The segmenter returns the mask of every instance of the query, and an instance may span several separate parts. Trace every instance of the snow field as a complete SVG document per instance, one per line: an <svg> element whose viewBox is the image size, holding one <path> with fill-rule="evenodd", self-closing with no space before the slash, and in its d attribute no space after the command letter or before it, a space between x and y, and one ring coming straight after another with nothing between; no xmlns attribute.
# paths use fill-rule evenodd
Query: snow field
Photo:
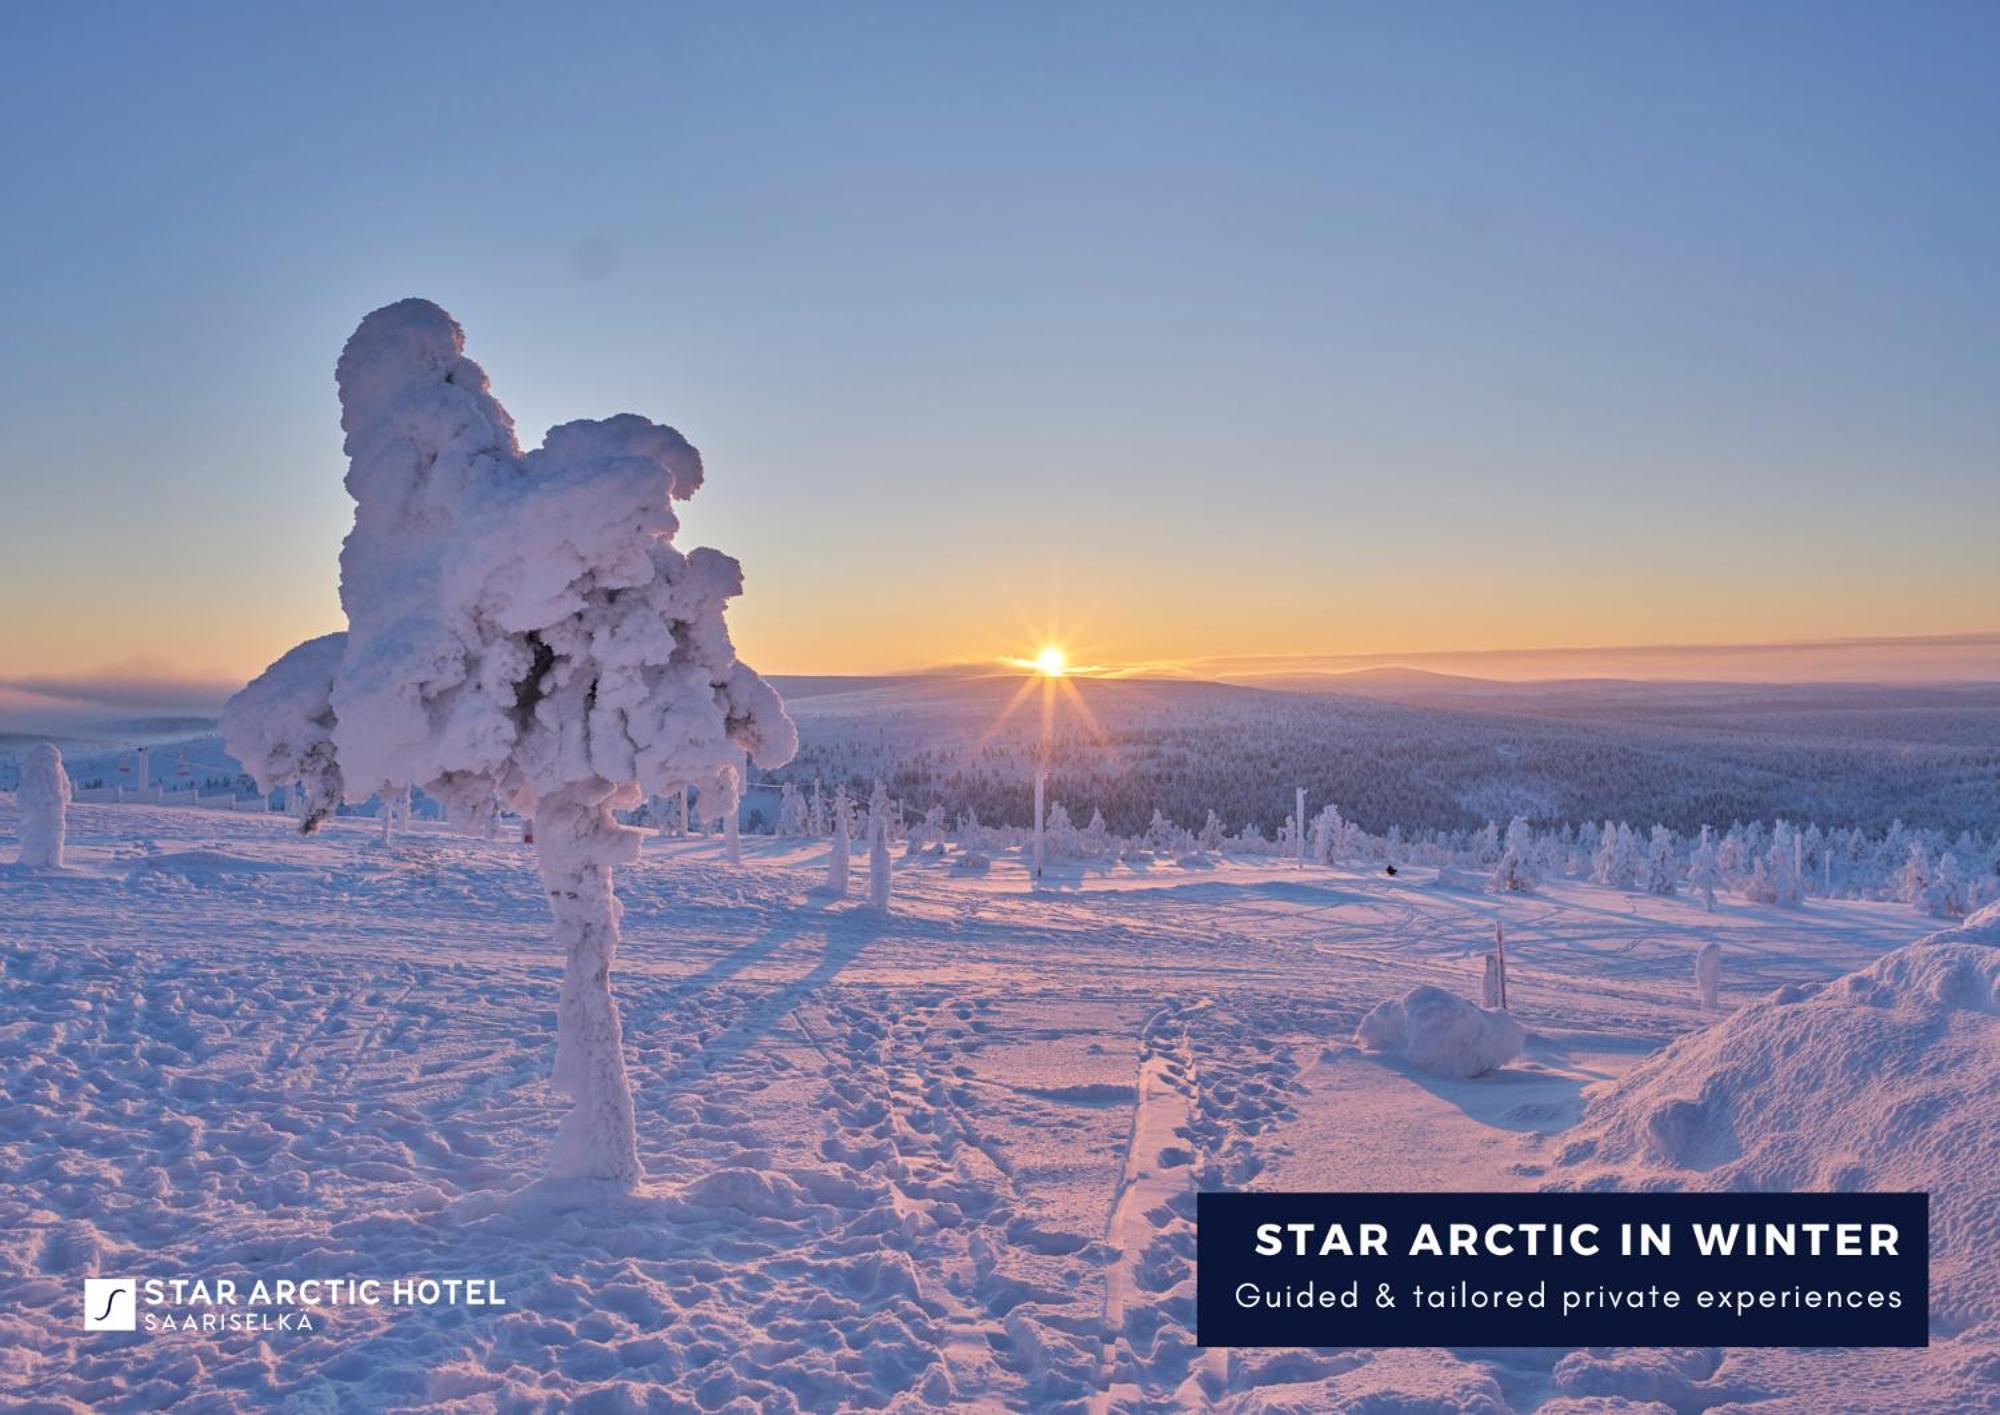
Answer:
<svg viewBox="0 0 2000 1415"><path fill-rule="evenodd" d="M1199 1187L1522 1188L1589 1177L1564 1151L1595 1124L1584 1093L1706 1024L1687 979L1701 943L1724 942L1723 1012L1787 985L1802 991L1873 963L1927 928L1906 906L1841 902L1794 910L1669 899L1559 882L1530 897L1448 893L1409 879L1216 857L1203 868L1055 865L1038 891L1013 852L968 875L944 858L896 859L892 910L826 898L827 844L744 837L739 868L718 839L652 840L618 877L625 938L614 976L647 1184L627 1198L538 1176L566 1105L550 1086L560 975L529 847L417 826L386 848L364 820L300 838L284 819L161 808L76 806L66 872L0 869L0 1284L20 1296L0 1314L0 1393L59 1406L141 1409L188 1391L220 1410L291 1402L329 1407L838 1408L1585 1409L1592 1398L1697 1410L1760 1393L1874 1396L1967 1389L1983 1349L1971 1327L1921 1353L1201 1351L1193 1346L1192 1196ZM281 1275L493 1277L507 1308L333 1312L312 1335L83 1335L72 1311L83 1274L219 1274L240 1269ZM1423 985L1474 998L1496 915L1506 920L1512 1011L1528 1032L1522 1057L1475 1080L1429 1076L1351 1043L1364 1011ZM1661 1159L1620 1159L1616 1183L1690 1183ZM14 802L0 797L0 859L19 831Z"/></svg>

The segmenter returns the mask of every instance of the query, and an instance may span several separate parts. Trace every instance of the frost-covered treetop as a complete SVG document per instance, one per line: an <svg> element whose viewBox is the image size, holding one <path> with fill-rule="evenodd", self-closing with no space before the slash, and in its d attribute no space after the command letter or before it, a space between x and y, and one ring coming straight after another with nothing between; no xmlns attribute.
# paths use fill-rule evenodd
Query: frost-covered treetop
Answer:
<svg viewBox="0 0 2000 1415"><path fill-rule="evenodd" d="M463 822L476 818L495 796L523 810L553 790L599 783L613 805L715 779L747 753L760 765L780 765L796 751L796 732L773 690L734 656L723 607L743 586L737 561L713 550L678 551L673 501L691 496L704 479L700 455L677 431L632 414L562 424L526 454L455 321L435 304L412 298L369 314L348 342L336 369L356 523L341 552L341 598L350 628L284 657L228 705L223 731L264 787L304 781L311 816L393 786L421 785Z"/></svg>

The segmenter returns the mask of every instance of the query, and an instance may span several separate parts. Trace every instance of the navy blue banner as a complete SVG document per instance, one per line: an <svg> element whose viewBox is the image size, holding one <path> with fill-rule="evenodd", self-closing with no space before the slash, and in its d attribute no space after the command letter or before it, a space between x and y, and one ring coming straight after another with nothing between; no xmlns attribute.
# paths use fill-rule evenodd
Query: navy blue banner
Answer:
<svg viewBox="0 0 2000 1415"><path fill-rule="evenodd" d="M1922 1346L1928 1343L1928 1196L1919 1194L1546 1193L1202 1193L1197 1196L1197 1338L1202 1346Z"/></svg>

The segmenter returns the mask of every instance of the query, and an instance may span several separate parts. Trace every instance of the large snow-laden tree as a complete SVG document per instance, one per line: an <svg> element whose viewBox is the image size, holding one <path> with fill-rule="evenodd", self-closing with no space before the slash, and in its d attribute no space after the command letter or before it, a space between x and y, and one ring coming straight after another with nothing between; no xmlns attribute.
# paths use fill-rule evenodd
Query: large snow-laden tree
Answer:
<svg viewBox="0 0 2000 1415"><path fill-rule="evenodd" d="M21 817L18 862L24 866L61 869L65 863L66 812L72 798L71 784L59 749L52 742L40 742L30 749L22 768L16 797Z"/></svg>
<svg viewBox="0 0 2000 1415"><path fill-rule="evenodd" d="M567 962L560 998L555 1083L575 1101L549 1160L552 1176L637 1183L640 1173L619 1016L608 981L620 934L612 868L636 860L640 836L612 814L689 782L709 786L747 756L766 768L783 764L796 751L797 735L775 692L734 655L723 607L742 588L738 563L713 549L677 550L672 502L692 496L704 479L700 454L676 431L631 414L558 426L526 454L479 366L464 356L461 328L436 304L409 299L369 314L349 341L336 370L356 521L341 554L341 595L349 630L297 647L228 703L221 726L230 748L266 789L296 781L305 790L308 830L342 801L357 802L385 781L420 785L461 827L477 828L497 801L534 818L538 864Z"/></svg>

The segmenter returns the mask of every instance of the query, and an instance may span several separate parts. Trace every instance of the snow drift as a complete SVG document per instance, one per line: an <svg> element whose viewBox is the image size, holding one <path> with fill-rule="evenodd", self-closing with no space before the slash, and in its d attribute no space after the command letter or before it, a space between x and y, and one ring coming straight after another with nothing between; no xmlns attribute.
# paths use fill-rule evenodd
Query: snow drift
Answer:
<svg viewBox="0 0 2000 1415"><path fill-rule="evenodd" d="M1636 1185L1679 1187L1751 1191L1927 1191L1931 1196L1932 1324L1947 1336L2000 1316L2000 1206L1993 1202L1993 1175L2000 1166L2000 904L1953 928L1887 954L1871 965L1812 992L1790 986L1702 1031L1683 1037L1592 1098L1558 1163L1583 1173L1557 1187L1611 1178Z"/></svg>
<svg viewBox="0 0 2000 1415"><path fill-rule="evenodd" d="M1486 1074L1520 1055L1525 1038L1524 1030L1506 1012L1486 1010L1438 988L1420 985L1401 999L1381 1002L1362 1019L1355 1040L1367 1050L1401 1055L1413 1067L1436 1075L1465 1078Z"/></svg>

